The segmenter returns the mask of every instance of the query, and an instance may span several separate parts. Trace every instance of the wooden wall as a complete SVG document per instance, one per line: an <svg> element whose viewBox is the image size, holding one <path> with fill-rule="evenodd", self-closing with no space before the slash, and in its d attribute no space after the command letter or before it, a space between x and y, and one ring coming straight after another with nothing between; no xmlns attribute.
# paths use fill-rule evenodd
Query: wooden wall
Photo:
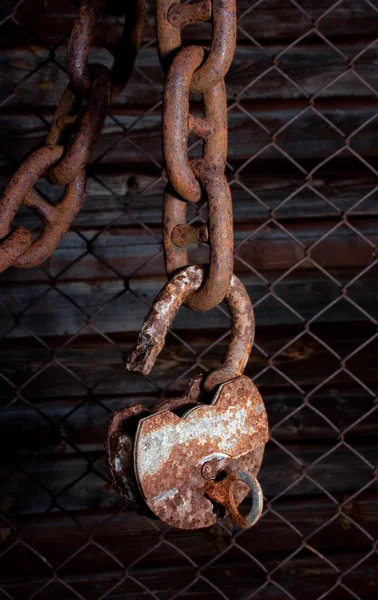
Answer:
<svg viewBox="0 0 378 600"><path fill-rule="evenodd" d="M267 511L256 528L235 537L230 523L199 532L178 532L128 512L108 481L103 459L103 441L108 412L131 402L147 403L182 392L193 373L216 366L226 347L230 320L223 309L199 315L182 308L150 377L127 374L122 365L152 300L165 281L161 244L161 218L164 177L161 147L161 100L164 81L154 42L153 2L149 2L144 44L128 86L113 106L93 155L85 206L55 253L40 269L7 271L0 276L0 369L2 476L0 507L0 594L5 598L71 599L76 597L120 599L169 598L185 587L180 598L250 598L315 600L331 588L330 600L377 598L378 485L374 474L378 461L377 362L378 276L378 134L377 13L374 0L346 0L316 22L333 3L329 0L297 2L313 20L288 0L265 0L245 14L253 0L238 0L239 23L237 52L227 79L229 106L229 176L233 197L235 225L235 271L245 284L256 307L256 344L245 372L255 380L266 403L272 431L260 477L267 500ZM0 31L1 83L0 92L0 183L3 188L17 163L43 141L55 106L68 80L65 72L67 41L76 7L73 2L24 0L11 20L6 5ZM186 42L208 40L209 28L192 26L185 34ZM41 179L37 188L54 203L62 192ZM32 227L37 217L22 209L16 221ZM206 261L206 247L193 249L192 261ZM90 60L109 61L108 54L96 46ZM201 114L200 97L193 97L192 110ZM114 18L111 35L119 34L120 26ZM290 46L273 69L273 58ZM196 216L206 219L205 206Z"/></svg>

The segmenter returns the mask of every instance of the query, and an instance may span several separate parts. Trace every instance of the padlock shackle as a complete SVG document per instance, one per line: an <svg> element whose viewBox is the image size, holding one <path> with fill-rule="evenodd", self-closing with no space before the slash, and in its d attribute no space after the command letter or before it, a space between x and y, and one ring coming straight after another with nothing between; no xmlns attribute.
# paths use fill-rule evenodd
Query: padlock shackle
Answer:
<svg viewBox="0 0 378 600"><path fill-rule="evenodd" d="M200 265L186 267L168 281L157 297L143 325L138 337L137 343L127 359L126 366L127 370L140 372L146 375L150 372L164 344L167 333L180 307L188 296L202 285L204 274ZM213 391L221 384L241 375L246 365L253 345L255 328L254 314L251 302L246 289L237 277L233 274L225 299L232 319L231 336L225 358L219 367L209 374L205 380L204 386L207 391Z"/></svg>
<svg viewBox="0 0 378 600"><path fill-rule="evenodd" d="M230 472L224 479L217 481L213 479L207 481L206 486L206 496L211 500L224 507L229 514L233 522L241 528L246 529L251 527L256 524L260 517L263 509L263 495L260 484L255 476L243 471ZM238 481L242 481L249 486L252 498L252 506L248 514L244 516L239 512L234 495L234 489L235 485Z"/></svg>

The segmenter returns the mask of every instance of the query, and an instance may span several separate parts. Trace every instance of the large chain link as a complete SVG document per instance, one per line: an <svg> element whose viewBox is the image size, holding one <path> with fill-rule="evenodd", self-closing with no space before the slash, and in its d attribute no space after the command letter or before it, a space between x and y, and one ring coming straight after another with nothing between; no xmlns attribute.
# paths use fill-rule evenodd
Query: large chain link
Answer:
<svg viewBox="0 0 378 600"><path fill-rule="evenodd" d="M194 241L208 241L210 246L210 264L202 287L192 293L186 301L187 306L195 310L209 310L223 300L229 288L233 271L233 234L231 193L224 173L226 164L227 144L227 101L224 79L234 55L236 39L236 0L202 0L194 4L182 4L168 0L157 0L157 29L159 53L162 65L167 74L164 99L163 130L163 146L167 174L169 181L165 194L164 207L164 245L166 269L169 276L188 264L188 245ZM209 51L199 46L181 47L181 28L198 21L212 21L213 35ZM207 197L209 212L208 226L196 228L186 225L187 202L196 203ZM202 158L189 160L187 153L188 137L192 132L205 141ZM203 94L204 112L203 119L189 113L189 96L191 92Z"/></svg>
<svg viewBox="0 0 378 600"><path fill-rule="evenodd" d="M142 40L145 13L144 0L125 3L125 24L121 38L115 46L105 46L113 53L114 61L111 70L100 64L88 64L88 56L96 30L98 20L105 7L106 0L83 0L73 26L68 48L68 74L70 82L59 102L44 146L35 151L25 159L14 174L0 198L0 272L11 266L27 268L40 264L50 256L78 213L85 199L86 181L85 169L88 159L99 136L111 101L120 93L126 84ZM12 221L22 204L31 208L38 214L44 225L44 230L34 242L31 232L20 226L11 231ZM62 199L57 206L53 206L41 198L32 187L42 175L46 177L50 182L66 186ZM75 131L74 139L66 146L63 142Z"/></svg>

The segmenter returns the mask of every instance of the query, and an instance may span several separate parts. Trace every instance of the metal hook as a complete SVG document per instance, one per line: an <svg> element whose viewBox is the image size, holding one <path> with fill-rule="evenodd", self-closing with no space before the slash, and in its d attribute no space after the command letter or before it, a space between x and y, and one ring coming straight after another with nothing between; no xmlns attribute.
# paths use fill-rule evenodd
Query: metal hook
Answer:
<svg viewBox="0 0 378 600"><path fill-rule="evenodd" d="M164 345L166 335L180 307L191 293L202 285L204 277L202 266L197 265L184 268L168 281L157 297L149 314L145 321L139 334L136 346L127 358L126 368L131 371L137 371L147 375L151 370L157 357ZM204 385L205 391L214 391L219 385L236 377L242 375L250 354L254 338L255 323L252 305L246 290L239 280L234 274L225 297L232 319L232 327L231 338L227 350L226 356L221 365L207 376Z"/></svg>
<svg viewBox="0 0 378 600"><path fill-rule="evenodd" d="M228 473L224 479L218 481L214 480L210 480L206 483L205 492L206 496L211 500L224 507L228 512L233 522L241 528L250 528L257 522L261 515L263 507L263 496L260 484L254 476L242 471ZM250 512L245 516L241 515L236 504L234 494L234 487L239 479L248 485L252 494L252 506Z"/></svg>

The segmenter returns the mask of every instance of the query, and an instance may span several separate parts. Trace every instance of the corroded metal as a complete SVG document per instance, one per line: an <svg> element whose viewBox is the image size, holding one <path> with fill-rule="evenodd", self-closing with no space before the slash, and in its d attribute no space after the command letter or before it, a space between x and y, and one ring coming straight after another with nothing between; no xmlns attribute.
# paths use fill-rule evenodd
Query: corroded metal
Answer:
<svg viewBox="0 0 378 600"><path fill-rule="evenodd" d="M208 228L206 224L197 227L186 224L179 224L173 229L172 234L172 240L175 245L180 248L187 248L190 244L198 242L207 242L209 237L208 232Z"/></svg>
<svg viewBox="0 0 378 600"><path fill-rule="evenodd" d="M138 486L134 471L134 444L138 424L142 418L163 410L167 410L179 412L183 410L185 411L199 404L203 377L201 373L191 381L184 396L166 400L152 408L147 408L141 405L132 405L114 412L110 416L108 423L105 445L108 472L113 485L123 497L129 507L144 511L146 507Z"/></svg>
<svg viewBox="0 0 378 600"><path fill-rule="evenodd" d="M209 208L208 241L210 248L210 262L207 275L201 289L191 294L185 301L186 305L195 310L208 310L223 300L229 286L233 269L233 238L232 205L230 190L224 174L218 170L211 170L205 161L200 159L192 159L191 166L207 194ZM174 233L186 220L186 203L179 198L168 185L164 200L163 235L166 271L169 277L189 263L188 246L175 244Z"/></svg>
<svg viewBox="0 0 378 600"><path fill-rule="evenodd" d="M242 376L220 386L211 405L201 405L190 410L182 418L166 410L142 419L138 426L134 452L135 471L139 486L147 505L154 514L171 526L187 529L207 528L225 515L210 499L209 482L203 477L202 467L216 457L218 464L217 477L244 470L255 477L260 467L263 449L268 437L268 427L265 409L259 393L250 379ZM235 508L248 492L248 488L235 482L234 501ZM232 517L238 511L231 511Z"/></svg>
<svg viewBox="0 0 378 600"><path fill-rule="evenodd" d="M200 185L190 167L187 152L187 144L189 133L194 132L205 140L204 159L208 169L215 175L214 171L219 169L219 177L223 174L225 168L227 148L227 107L225 86L223 79L204 93L204 120L192 116L189 120L189 87L194 71L201 63L204 53L202 47L190 46L181 51L173 62L167 77L164 98L163 129L163 144L168 178L178 194L188 201L197 202L201 199L201 190Z"/></svg>
<svg viewBox="0 0 378 600"><path fill-rule="evenodd" d="M254 319L252 306L245 288L234 275L225 298L232 318L232 332L225 359L220 366L207 376L200 376L193 380L186 394L181 398L166 401L149 410L140 405L128 407L110 416L106 446L108 468L112 482L129 504L145 514L151 513L174 527L193 529L210 526L228 514L241 527L251 527L260 516L262 508L262 493L256 478L262 461L264 446L268 439L268 422L263 402L257 388L249 378L242 375L252 347L254 336ZM149 373L164 344L166 334L180 306L190 294L201 286L203 279L203 270L199 265L185 268L169 280L156 299L139 335L136 346L129 356L126 365L129 370ZM252 492L253 500L251 512L245 518L238 510L238 506L248 492Z"/></svg>
<svg viewBox="0 0 378 600"><path fill-rule="evenodd" d="M12 177L3 193L0 197L0 239L4 237L9 233L12 221L27 194L37 181L47 170L50 167L59 160L63 153L64 147L57 145L46 145L41 148L33 152L18 168Z"/></svg>
<svg viewBox="0 0 378 600"><path fill-rule="evenodd" d="M96 31L98 19L106 4L106 0L83 0L74 23L70 38L68 49L68 74L72 87L79 96L84 96L93 84L88 63L88 56ZM114 55L114 61L110 72L111 90L111 97L114 98L122 91L128 80L137 54L141 44L145 19L145 0L135 0L135 2L126 2L124 6L125 18L122 36L115 44L106 46Z"/></svg>
<svg viewBox="0 0 378 600"><path fill-rule="evenodd" d="M98 17L103 9L106 0L83 0L81 4L72 29L68 47L68 54L67 69L70 81L75 91L80 95L84 95L90 87L91 81L87 62L89 53L96 30Z"/></svg>
<svg viewBox="0 0 378 600"><path fill-rule="evenodd" d="M85 198L86 184L87 179L85 171L83 168L66 187L62 198L59 204L55 207L42 200L35 190L30 190L23 202L25 206L32 208L40 217L44 225L44 228L40 236L33 242L29 248L14 261L13 266L21 268L30 268L40 264L46 260L54 251L62 238L69 228L82 207Z"/></svg>
<svg viewBox="0 0 378 600"><path fill-rule="evenodd" d="M223 300L229 286L233 269L233 239L232 202L229 187L223 173L211 171L203 160L192 160L191 164L194 171L206 191L209 205L209 214L208 231L210 250L210 262L205 280L201 289L191 294L185 301L186 305L195 310L208 310ZM168 187L165 195L164 204L163 233L165 261L167 273L170 276L190 263L187 246L178 247L173 238L173 233L186 219L186 204Z"/></svg>
<svg viewBox="0 0 378 600"><path fill-rule="evenodd" d="M164 98L163 145L168 181L164 199L164 227L163 231L165 262L169 280L157 297L126 362L127 370L149 374L164 344L167 333L182 303L194 310L208 310L225 300L230 312L232 323L231 334L225 358L218 368L193 380L184 396L148 409L138 405L117 412L110 418L106 445L108 469L113 483L129 504L146 514L153 514L171 526L187 529L208 527L229 514L236 525L245 528L252 526L259 518L263 504L262 491L256 478L268 437L268 422L263 402L253 382L243 375L253 344L255 325L252 305L246 290L233 273L233 234L231 194L225 175L227 144L227 101L223 78L229 66L235 47L235 0L205 0L192 4L157 0L157 28L159 49L163 66L168 71ZM208 54L200 47L192 46L181 48L180 28L197 21L208 21L213 21L213 40ZM187 202L196 203L204 199L208 201L208 223L198 226L186 223ZM188 246L199 242L210 243L209 266L189 266ZM187 145L190 132L204 140L202 157L188 160ZM200 117L189 113L189 95L191 91L203 93L204 115ZM238 506L248 493L252 492L252 507L246 517L239 512Z"/></svg>
<svg viewBox="0 0 378 600"><path fill-rule="evenodd" d="M29 268L40 264L50 256L78 213L85 199L86 179L85 170L82 169L66 187L61 202L56 206L51 205L40 197L33 187L39 177L45 173L47 169L61 157L64 147L57 145L47 145L33 152L20 166L10 181L0 200L0 237L7 236L11 223L21 203L33 209L40 217L44 225L44 229L38 238L33 241L30 233L22 228L18 228L0 244L0 271L4 270L11 265L21 268Z"/></svg>
<svg viewBox="0 0 378 600"><path fill-rule="evenodd" d="M263 507L263 496L260 484L254 475L241 471L233 471L226 474L226 477L218 481L214 480L209 480L205 486L205 495L213 502L225 508L230 515L234 523L243 528L248 528L252 526L257 522L261 515ZM238 511L237 504L235 497L235 486L240 480L248 485L252 496L252 506L250 512L245 516Z"/></svg>
<svg viewBox="0 0 378 600"><path fill-rule="evenodd" d="M151 310L145 321L140 333L135 347L128 357L126 364L128 370L149 374L165 342L165 338L169 328L180 307L193 292L200 287L203 280L203 269L198 265L185 268L169 280L157 297ZM206 390L213 391L220 384L242 374L248 360L254 340L254 318L252 305L244 287L238 279L233 275L225 297L232 319L232 329L229 343L224 361L205 379L204 386Z"/></svg>
<svg viewBox="0 0 378 600"><path fill-rule="evenodd" d="M236 25L237 21L236 8L236 0L212 0L213 7L212 12L213 35L209 53L204 63L194 75L191 84L191 92L196 93L204 92L223 80L230 67L235 52L236 42Z"/></svg>
<svg viewBox="0 0 378 600"><path fill-rule="evenodd" d="M136 371L147 375L151 370L157 357L164 345L167 332L173 320L188 294L200 287L203 279L203 273L201 267L193 266L182 271L170 280L166 284L157 297L149 314L146 319L138 337L136 345L133 351L129 354L126 364L126 368L131 371Z"/></svg>
<svg viewBox="0 0 378 600"><path fill-rule="evenodd" d="M163 145L166 169L169 182L165 199L164 220L164 244L166 268L168 275L189 264L187 249L188 244L176 244L178 227L185 226L186 211L181 200L196 203L204 199L208 201L209 209L208 240L210 247L209 269L201 289L192 294L186 301L187 306L194 310L208 310L222 301L229 286L233 268L233 237L231 196L225 173L227 146L227 102L225 86L223 78L229 67L235 48L236 17L234 0L213 0L211 12L208 1L182 5L162 0L157 1L157 29L159 46L163 67L168 68L164 98L163 125ZM195 20L207 20L211 17L213 24L213 37L209 54L200 46L181 47L180 29ZM204 141L202 158L189 161L187 146L190 133L197 135ZM193 91L203 93L204 115L200 117L189 113L189 94ZM187 236L188 242L197 240Z"/></svg>
<svg viewBox="0 0 378 600"><path fill-rule="evenodd" d="M134 439L138 419L149 413L143 405L131 405L127 407L112 413L109 419L105 444L108 471L112 484L122 496L130 508L136 509L143 507L143 502L134 473L133 455L134 447Z"/></svg>
<svg viewBox="0 0 378 600"><path fill-rule="evenodd" d="M71 224L84 202L86 182L85 167L102 128L111 99L121 92L129 77L137 53L141 44L145 15L144 0L135 0L124 5L125 22L122 37L110 49L115 58L111 70L103 65L88 65L88 54L96 32L97 22L107 0L83 0L74 24L68 48L68 71L70 82L59 102L44 146L27 157L14 174L0 198L0 272L11 266L27 268L40 264L49 257ZM20 227L11 232L12 221L22 203L31 208L41 217L44 227L39 237L33 241L31 233ZM52 206L41 198L32 187L42 175L54 183L67 185L59 206ZM66 147L70 134L74 134L72 143Z"/></svg>
<svg viewBox="0 0 378 600"><path fill-rule="evenodd" d="M145 514L158 517L174 527L194 529L208 526L223 518L227 511L239 527L250 527L258 520L262 509L262 493L256 478L263 458L264 446L268 438L268 423L264 406L257 389L248 377L239 377L220 386L214 398L208 397L202 388L204 377L200 375L192 380L184 396L167 400L151 409L138 405L131 405L112 414L109 420L106 444L108 471L113 484L126 501L127 505ZM246 517L241 515L237 507L250 490L252 494L252 509Z"/></svg>
<svg viewBox="0 0 378 600"><path fill-rule="evenodd" d="M19 227L2 240L0 247L0 272L2 272L9 267L13 265L16 260L31 246L33 240L30 232L23 227Z"/></svg>
<svg viewBox="0 0 378 600"><path fill-rule="evenodd" d="M90 72L93 76L92 84L90 88L88 105L81 118L78 129L73 141L65 155L59 163L50 170L49 175L50 180L54 183L61 184L67 184L85 167L91 152L96 142L101 131L110 101L110 82L109 71L104 65L91 65ZM55 133L56 137L60 137L56 131ZM48 135L48 140L52 137Z"/></svg>
<svg viewBox="0 0 378 600"><path fill-rule="evenodd" d="M179 29L180 29L194 23L202 21L210 21L212 12L212 5L211 0L202 0L198 2L189 4L182 4L176 1L170 7L167 14L168 20L170 24Z"/></svg>
<svg viewBox="0 0 378 600"><path fill-rule="evenodd" d="M195 73L190 86L191 91L196 93L203 92L215 85L224 78L230 66L235 51L236 41L236 0L212 0L212 10L210 11L205 3L201 2L187 5L183 8L174 0L157 0L157 36L160 59L164 70L168 70L173 58L181 50L181 28L195 21L206 21L211 20L213 25L213 34L209 53L204 63Z"/></svg>
<svg viewBox="0 0 378 600"><path fill-rule="evenodd" d="M197 203L201 197L201 188L189 166L189 160L187 156L187 146L189 131L188 122L189 110L189 85L195 69L201 64L204 54L204 49L194 46L189 46L181 51L174 60L167 76L164 97L163 130L163 144L166 167L168 177L175 190L185 199Z"/></svg>

